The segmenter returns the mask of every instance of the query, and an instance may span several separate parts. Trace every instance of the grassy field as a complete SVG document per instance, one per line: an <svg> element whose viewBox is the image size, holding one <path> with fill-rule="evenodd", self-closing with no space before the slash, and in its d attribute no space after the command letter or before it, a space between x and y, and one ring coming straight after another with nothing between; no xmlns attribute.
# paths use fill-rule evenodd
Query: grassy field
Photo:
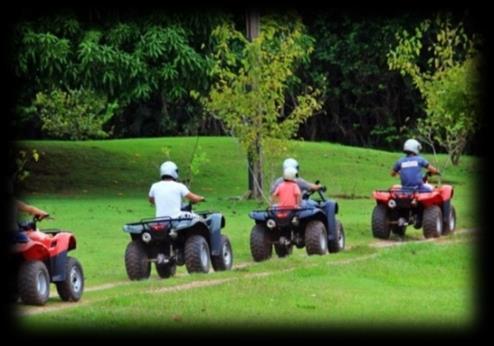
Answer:
<svg viewBox="0 0 494 346"><path fill-rule="evenodd" d="M41 228L65 228L75 233L79 246L73 254L82 262L85 271L86 290L80 303L62 303L55 294L44 308L16 305L21 328L31 331L60 327L79 329L110 330L134 327L144 330L150 329L187 330L192 327L257 329L282 327L297 328L319 327L352 328L357 326L404 327L442 326L459 329L472 327L475 318L474 232L460 232L433 242L418 242L422 237L421 231L410 228L402 246L376 247L370 231L370 217L374 203L370 196L373 189L387 187L397 181L389 175L390 166L402 154L323 143L292 142L289 154L299 160L303 178L322 181L328 188L327 195L338 200L340 207L339 217L346 229L347 250L338 254L308 257L303 249L294 251L292 257L260 263L252 263L249 247L249 236L252 223L247 214L251 209L264 208L265 204L239 199L246 191L246 159L236 140L229 138L204 137L199 139L200 150L209 160L192 179L192 190L207 197L207 201L199 209L219 210L227 217L224 232L230 237L233 247L235 269L230 272L188 275L184 267L178 267L176 278L160 280L154 270L150 280L132 283L126 277L123 255L129 239L121 227L126 223L153 216L154 210L147 201L148 188L158 178L158 167L167 155L178 164L182 177L189 177L188 167L197 138L167 138L77 142L33 141L20 143L24 147L37 149L42 159L32 167L26 200L51 213L56 219L42 222ZM478 160L464 156L459 167L447 167L442 180L454 185L459 229L476 229L475 176L479 174ZM280 167L283 158L269 157L267 166ZM268 181L278 173L272 170L265 174Z"/></svg>

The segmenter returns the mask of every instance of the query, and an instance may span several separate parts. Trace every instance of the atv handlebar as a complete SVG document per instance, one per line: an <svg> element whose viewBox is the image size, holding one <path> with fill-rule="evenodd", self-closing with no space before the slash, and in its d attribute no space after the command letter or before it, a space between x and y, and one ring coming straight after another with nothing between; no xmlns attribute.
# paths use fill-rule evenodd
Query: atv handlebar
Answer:
<svg viewBox="0 0 494 346"><path fill-rule="evenodd" d="M323 185L317 190L309 191L305 191L303 194L302 198L304 199L308 199L313 193L317 191L322 201L326 201L326 197L322 193L327 191L327 189L325 185ZM321 181L317 180L314 183L315 185L319 185Z"/></svg>
<svg viewBox="0 0 494 346"><path fill-rule="evenodd" d="M33 222L39 222L45 219L54 219L48 214L44 214L46 215L34 215L33 218Z"/></svg>

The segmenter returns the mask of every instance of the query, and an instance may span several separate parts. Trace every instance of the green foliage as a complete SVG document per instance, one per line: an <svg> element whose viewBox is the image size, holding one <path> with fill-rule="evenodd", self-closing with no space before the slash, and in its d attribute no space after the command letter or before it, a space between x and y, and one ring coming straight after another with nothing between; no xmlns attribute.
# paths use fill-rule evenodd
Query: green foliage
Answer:
<svg viewBox="0 0 494 346"><path fill-rule="evenodd" d="M29 177L30 173L26 167L31 161L38 162L40 157L38 152L35 148L30 150L19 150L16 155L15 160L15 172L14 174L16 183L22 183L25 179Z"/></svg>
<svg viewBox="0 0 494 346"><path fill-rule="evenodd" d="M57 89L47 94L41 92L37 94L34 104L38 111L42 122L42 130L46 132L49 136L56 138L76 140L81 140L93 138L103 138L109 135L101 128L114 114L117 107L117 103L108 103L105 97L98 95L93 91L81 89L77 90L70 90L66 92Z"/></svg>
<svg viewBox="0 0 494 346"><path fill-rule="evenodd" d="M210 63L206 57L205 42L199 47L193 47L188 38L194 34L186 25L197 26L201 23L192 23L192 17L186 21L181 17L173 21L173 16L149 16L143 19L116 21L111 21L103 25L80 20L74 16L55 15L34 21L19 24L15 40L18 48L13 59L16 65L17 75L26 82L27 88L23 91L19 108L22 112L22 122L33 118L31 103L38 92L47 93L51 90L58 89L65 91L82 88L94 90L108 99L117 101L122 110L134 104L153 103L159 105L159 112L152 112L153 116L158 118L157 123L175 125L174 113L177 107L186 111L188 115L198 113L198 105L189 95L190 90L194 89L204 94L209 86L209 77ZM223 20L223 16L219 17L210 23L204 19L206 26ZM168 126L158 126L162 131Z"/></svg>
<svg viewBox="0 0 494 346"><path fill-rule="evenodd" d="M213 57L215 64L212 71L217 80L211 89L209 96L202 101L206 109L224 122L233 135L237 137L250 158L254 160L256 173L262 171L261 164L262 154L267 138L288 139L294 135L300 125L321 107L317 99L319 91L307 86L302 95L296 96L296 104L289 114L285 114L284 104L289 81L299 63L307 59L312 51L313 40L304 33L304 28L299 19L294 18L289 31L273 18L267 17L262 20L260 35L251 42L247 41L242 34L234 29L232 25L222 25L213 31L213 36L216 41Z"/></svg>
<svg viewBox="0 0 494 346"><path fill-rule="evenodd" d="M389 68L399 70L402 74L410 77L424 99L427 117L421 120L418 125L418 131L422 138L433 147L437 143L446 149L453 164L457 164L468 140L474 133L478 125L481 91L479 71L480 69L478 53L475 48L478 40L474 37L468 37L465 32L462 23L453 24L449 16L438 16L434 21L426 20L418 26L413 34L403 31L397 34L398 45L388 53L388 60ZM428 54L427 64L423 67L417 62L422 54Z"/></svg>
<svg viewBox="0 0 494 346"><path fill-rule="evenodd" d="M296 91L305 84L315 85L321 92L322 110L302 126L300 134L306 139L313 140L323 139L368 147L396 148L402 141L396 137L401 127L405 126L408 116L413 124L416 118L422 114L420 98L415 91L402 80L397 72L388 70L386 55L390 45L395 44L395 32L411 26L416 19L406 15L394 17L367 17L353 16L348 13L329 11L317 13L307 25L311 36L316 40L315 49L311 57L310 65L304 67L298 74L300 81L292 90ZM386 135L376 134L383 125L386 129Z"/></svg>

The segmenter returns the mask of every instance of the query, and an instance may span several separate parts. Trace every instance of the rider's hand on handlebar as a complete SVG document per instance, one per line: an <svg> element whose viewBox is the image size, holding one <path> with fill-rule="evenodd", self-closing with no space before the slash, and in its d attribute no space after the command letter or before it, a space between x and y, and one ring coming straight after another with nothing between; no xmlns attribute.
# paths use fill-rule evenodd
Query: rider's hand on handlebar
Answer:
<svg viewBox="0 0 494 346"><path fill-rule="evenodd" d="M327 187L324 185L320 185L319 190L322 192L326 192L327 191Z"/></svg>
<svg viewBox="0 0 494 346"><path fill-rule="evenodd" d="M43 220L44 219L49 217L49 214L45 212L41 212L34 215L34 220L39 221Z"/></svg>

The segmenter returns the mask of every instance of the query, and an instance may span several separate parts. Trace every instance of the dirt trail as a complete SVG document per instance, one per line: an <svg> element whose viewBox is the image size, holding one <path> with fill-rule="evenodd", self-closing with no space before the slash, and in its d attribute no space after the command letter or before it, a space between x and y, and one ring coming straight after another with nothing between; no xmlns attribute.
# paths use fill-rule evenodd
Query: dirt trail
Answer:
<svg viewBox="0 0 494 346"><path fill-rule="evenodd" d="M249 273L238 277L219 279L213 279L197 281L188 283L158 288L149 289L147 292L154 294L161 294L187 290L220 285L230 282L251 278L264 277L279 273L292 271L301 267L294 267L287 269L267 272ZM83 298L79 303L55 302L49 302L49 304L41 307L35 306L27 306L20 304L17 314L21 316L32 315L57 311L88 305L103 301L109 298L104 297L100 298ZM405 245L405 244L431 242L442 244L468 242L470 239L456 239L433 238L429 239L425 239L409 241L378 240L368 245L377 248L381 248ZM342 260L331 261L326 264L330 265L345 265L360 261L364 261L379 256L379 252L375 253ZM102 285L89 287L84 290L87 292L100 291L133 284L133 281L117 281L119 282L107 283ZM252 262L244 262L233 266L233 269L244 269L255 264ZM476 232L476 229L464 229L456 232L456 234ZM186 276L185 272L176 275L179 276ZM309 265L305 267L310 267L314 265ZM57 296L55 294L50 296Z"/></svg>
<svg viewBox="0 0 494 346"><path fill-rule="evenodd" d="M441 238L436 238L409 240L405 239L405 240L398 239L400 238L385 240L376 240L372 243L369 244L370 247L381 248L389 247L398 246L417 243L424 243L429 242L445 244L448 243L458 243L470 241L467 239L455 239L440 237ZM461 234L474 233L478 231L475 229L463 229L455 232L454 234Z"/></svg>

